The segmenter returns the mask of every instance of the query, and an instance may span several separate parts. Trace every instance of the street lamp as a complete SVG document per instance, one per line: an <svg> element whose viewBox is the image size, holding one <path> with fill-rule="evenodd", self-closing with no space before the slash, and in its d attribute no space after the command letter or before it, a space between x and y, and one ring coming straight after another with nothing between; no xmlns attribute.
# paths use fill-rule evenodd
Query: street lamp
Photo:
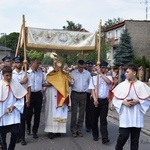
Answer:
<svg viewBox="0 0 150 150"><path fill-rule="evenodd" d="M5 56L6 54L6 33L0 33L0 35L4 35L5 39Z"/></svg>

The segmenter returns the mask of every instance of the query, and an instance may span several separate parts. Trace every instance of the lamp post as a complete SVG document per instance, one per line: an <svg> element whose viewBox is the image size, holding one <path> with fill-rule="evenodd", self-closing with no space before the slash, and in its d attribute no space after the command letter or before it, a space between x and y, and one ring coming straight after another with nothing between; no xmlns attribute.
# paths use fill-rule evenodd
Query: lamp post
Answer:
<svg viewBox="0 0 150 150"><path fill-rule="evenodd" d="M4 35L5 39L5 56L6 54L6 33L0 33L0 35Z"/></svg>

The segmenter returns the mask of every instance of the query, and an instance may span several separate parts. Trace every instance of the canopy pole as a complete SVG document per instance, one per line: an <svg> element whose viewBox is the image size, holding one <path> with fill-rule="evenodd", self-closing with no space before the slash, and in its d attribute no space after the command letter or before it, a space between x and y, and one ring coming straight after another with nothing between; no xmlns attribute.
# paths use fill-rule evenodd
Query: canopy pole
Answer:
<svg viewBox="0 0 150 150"><path fill-rule="evenodd" d="M18 52L20 45L22 34L23 23L21 26L20 33L18 39L17 47L16 49L15 58L18 54Z"/></svg>
<svg viewBox="0 0 150 150"><path fill-rule="evenodd" d="M98 34L99 34L98 38L99 37L97 41L98 43L98 58L97 65L100 65L100 58L101 44L101 30L102 20L100 20L99 26L98 30L99 28ZM98 97L99 85L99 74L97 74L97 78L96 91L96 97L98 101Z"/></svg>
<svg viewBox="0 0 150 150"><path fill-rule="evenodd" d="M85 58L85 54L82 49L82 60L86 59Z"/></svg>
<svg viewBox="0 0 150 150"><path fill-rule="evenodd" d="M24 52L24 63L25 71L27 74L27 61L26 48L26 37L25 24L25 15L23 15L23 38Z"/></svg>

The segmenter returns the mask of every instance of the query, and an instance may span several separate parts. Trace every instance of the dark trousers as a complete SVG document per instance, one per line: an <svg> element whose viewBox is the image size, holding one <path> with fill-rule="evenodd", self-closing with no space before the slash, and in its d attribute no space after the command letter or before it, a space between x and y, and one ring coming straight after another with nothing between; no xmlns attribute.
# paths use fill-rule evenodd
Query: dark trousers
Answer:
<svg viewBox="0 0 150 150"><path fill-rule="evenodd" d="M3 149L1 150L7 150L6 136L8 131L12 132L11 133L10 143L8 149L9 150L14 150L15 148L16 143L18 134L19 134L19 129L18 131L19 125L20 124L13 124L11 125L5 126L1 126L0 128L0 132L2 140L1 142L3 147Z"/></svg>
<svg viewBox="0 0 150 150"><path fill-rule="evenodd" d="M132 127L130 128L119 128L119 135L116 146L116 150L123 150L123 146L124 146L129 137L130 134L131 137L131 142L130 149L133 150L138 150L139 142L139 140L141 128L138 128Z"/></svg>
<svg viewBox="0 0 150 150"><path fill-rule="evenodd" d="M87 97L86 106L86 112L85 121L85 125L87 129L92 129L92 114L93 104L93 100L90 99L91 95L91 93L87 93Z"/></svg>
<svg viewBox="0 0 150 150"><path fill-rule="evenodd" d="M26 116L26 104L24 107L24 111L22 115L21 113L21 118L20 131L20 135L21 139L24 139L25 137L25 130Z"/></svg>
<svg viewBox="0 0 150 150"><path fill-rule="evenodd" d="M24 139L25 137L25 130L26 116L26 106L25 102L26 100L24 102L25 106L24 104L24 109L23 114L19 114L21 115L21 121L19 125L19 132L20 132L18 136L18 139L21 139L19 138ZM23 98L26 99L25 97Z"/></svg>
<svg viewBox="0 0 150 150"><path fill-rule="evenodd" d="M107 99L107 98L105 99L99 99L99 102L98 107L95 107L93 103L93 107L92 124L92 133L94 138L98 138L99 136L98 122L99 116L100 118L100 130L102 137L102 139L108 138L107 123L108 106L109 103Z"/></svg>
<svg viewBox="0 0 150 150"><path fill-rule="evenodd" d="M34 121L33 125L32 130L33 133L37 133L39 126L40 120L40 116L42 104L42 101L43 97L41 91L37 92L31 92L30 105L31 106L27 107L26 112L26 118L27 128L30 129L31 127L31 122L33 114L34 114Z"/></svg>
<svg viewBox="0 0 150 150"><path fill-rule="evenodd" d="M86 104L87 94L85 93L77 93L72 91L71 94L71 126L70 124L71 132L73 133L79 131L77 132L81 132L82 130L84 119L84 115ZM78 106L79 108L79 115L78 112ZM78 118L77 116L78 114Z"/></svg>

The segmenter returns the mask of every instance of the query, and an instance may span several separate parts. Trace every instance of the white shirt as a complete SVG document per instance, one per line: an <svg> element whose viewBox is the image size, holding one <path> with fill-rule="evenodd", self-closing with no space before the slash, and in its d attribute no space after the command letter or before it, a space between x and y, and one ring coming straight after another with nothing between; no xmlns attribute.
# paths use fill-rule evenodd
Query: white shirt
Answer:
<svg viewBox="0 0 150 150"><path fill-rule="evenodd" d="M4 126L14 124L20 123L20 113L23 113L24 103L24 98L17 100L16 99L13 95L12 91L10 90L8 97L5 101L1 102L0 103L0 117L6 112L7 112L9 107L11 106L15 106L16 107L12 112L8 114L3 116L0 120L0 126Z"/></svg>
<svg viewBox="0 0 150 150"><path fill-rule="evenodd" d="M98 98L107 98L109 90L110 84L107 84L101 76L99 74L99 88L98 86L99 90L98 93ZM92 76L90 80L89 89L91 89L96 90L97 80L97 76ZM111 76L107 76L108 79L112 81L112 77Z"/></svg>
<svg viewBox="0 0 150 150"><path fill-rule="evenodd" d="M29 73L28 76L30 78L31 84L31 92L37 92L42 90L42 86L45 82L44 75L42 71L41 70L33 71L32 71L31 67L27 72Z"/></svg>
<svg viewBox="0 0 150 150"><path fill-rule="evenodd" d="M2 73L0 71L0 81L2 78Z"/></svg>
<svg viewBox="0 0 150 150"><path fill-rule="evenodd" d="M81 73L76 69L74 70L70 73L72 79L71 84L72 88L71 86L72 91L80 92L84 92L88 91L88 87L91 76L92 75L88 72L90 71L85 70L84 69L82 73Z"/></svg>
<svg viewBox="0 0 150 150"><path fill-rule="evenodd" d="M122 104L123 102L123 100L120 100L115 97L113 99L113 104L115 107L115 108L119 114L119 126L122 127L140 127L140 128L144 126L144 115L150 106L150 98L149 98L145 100L140 100L137 96L134 90L134 88L132 85L129 93L129 94L124 100L133 98L134 99L139 100L140 104L136 104L135 106L129 107L126 106ZM121 89L124 90L128 90L126 89Z"/></svg>
<svg viewBox="0 0 150 150"><path fill-rule="evenodd" d="M22 69L19 73L14 69L12 73L12 78L16 81L20 83L20 81L22 81L25 75L24 69L23 71ZM24 88L31 87L31 82L29 77L28 77L28 81L27 84L22 84L22 85ZM28 74L26 75L28 76Z"/></svg>

